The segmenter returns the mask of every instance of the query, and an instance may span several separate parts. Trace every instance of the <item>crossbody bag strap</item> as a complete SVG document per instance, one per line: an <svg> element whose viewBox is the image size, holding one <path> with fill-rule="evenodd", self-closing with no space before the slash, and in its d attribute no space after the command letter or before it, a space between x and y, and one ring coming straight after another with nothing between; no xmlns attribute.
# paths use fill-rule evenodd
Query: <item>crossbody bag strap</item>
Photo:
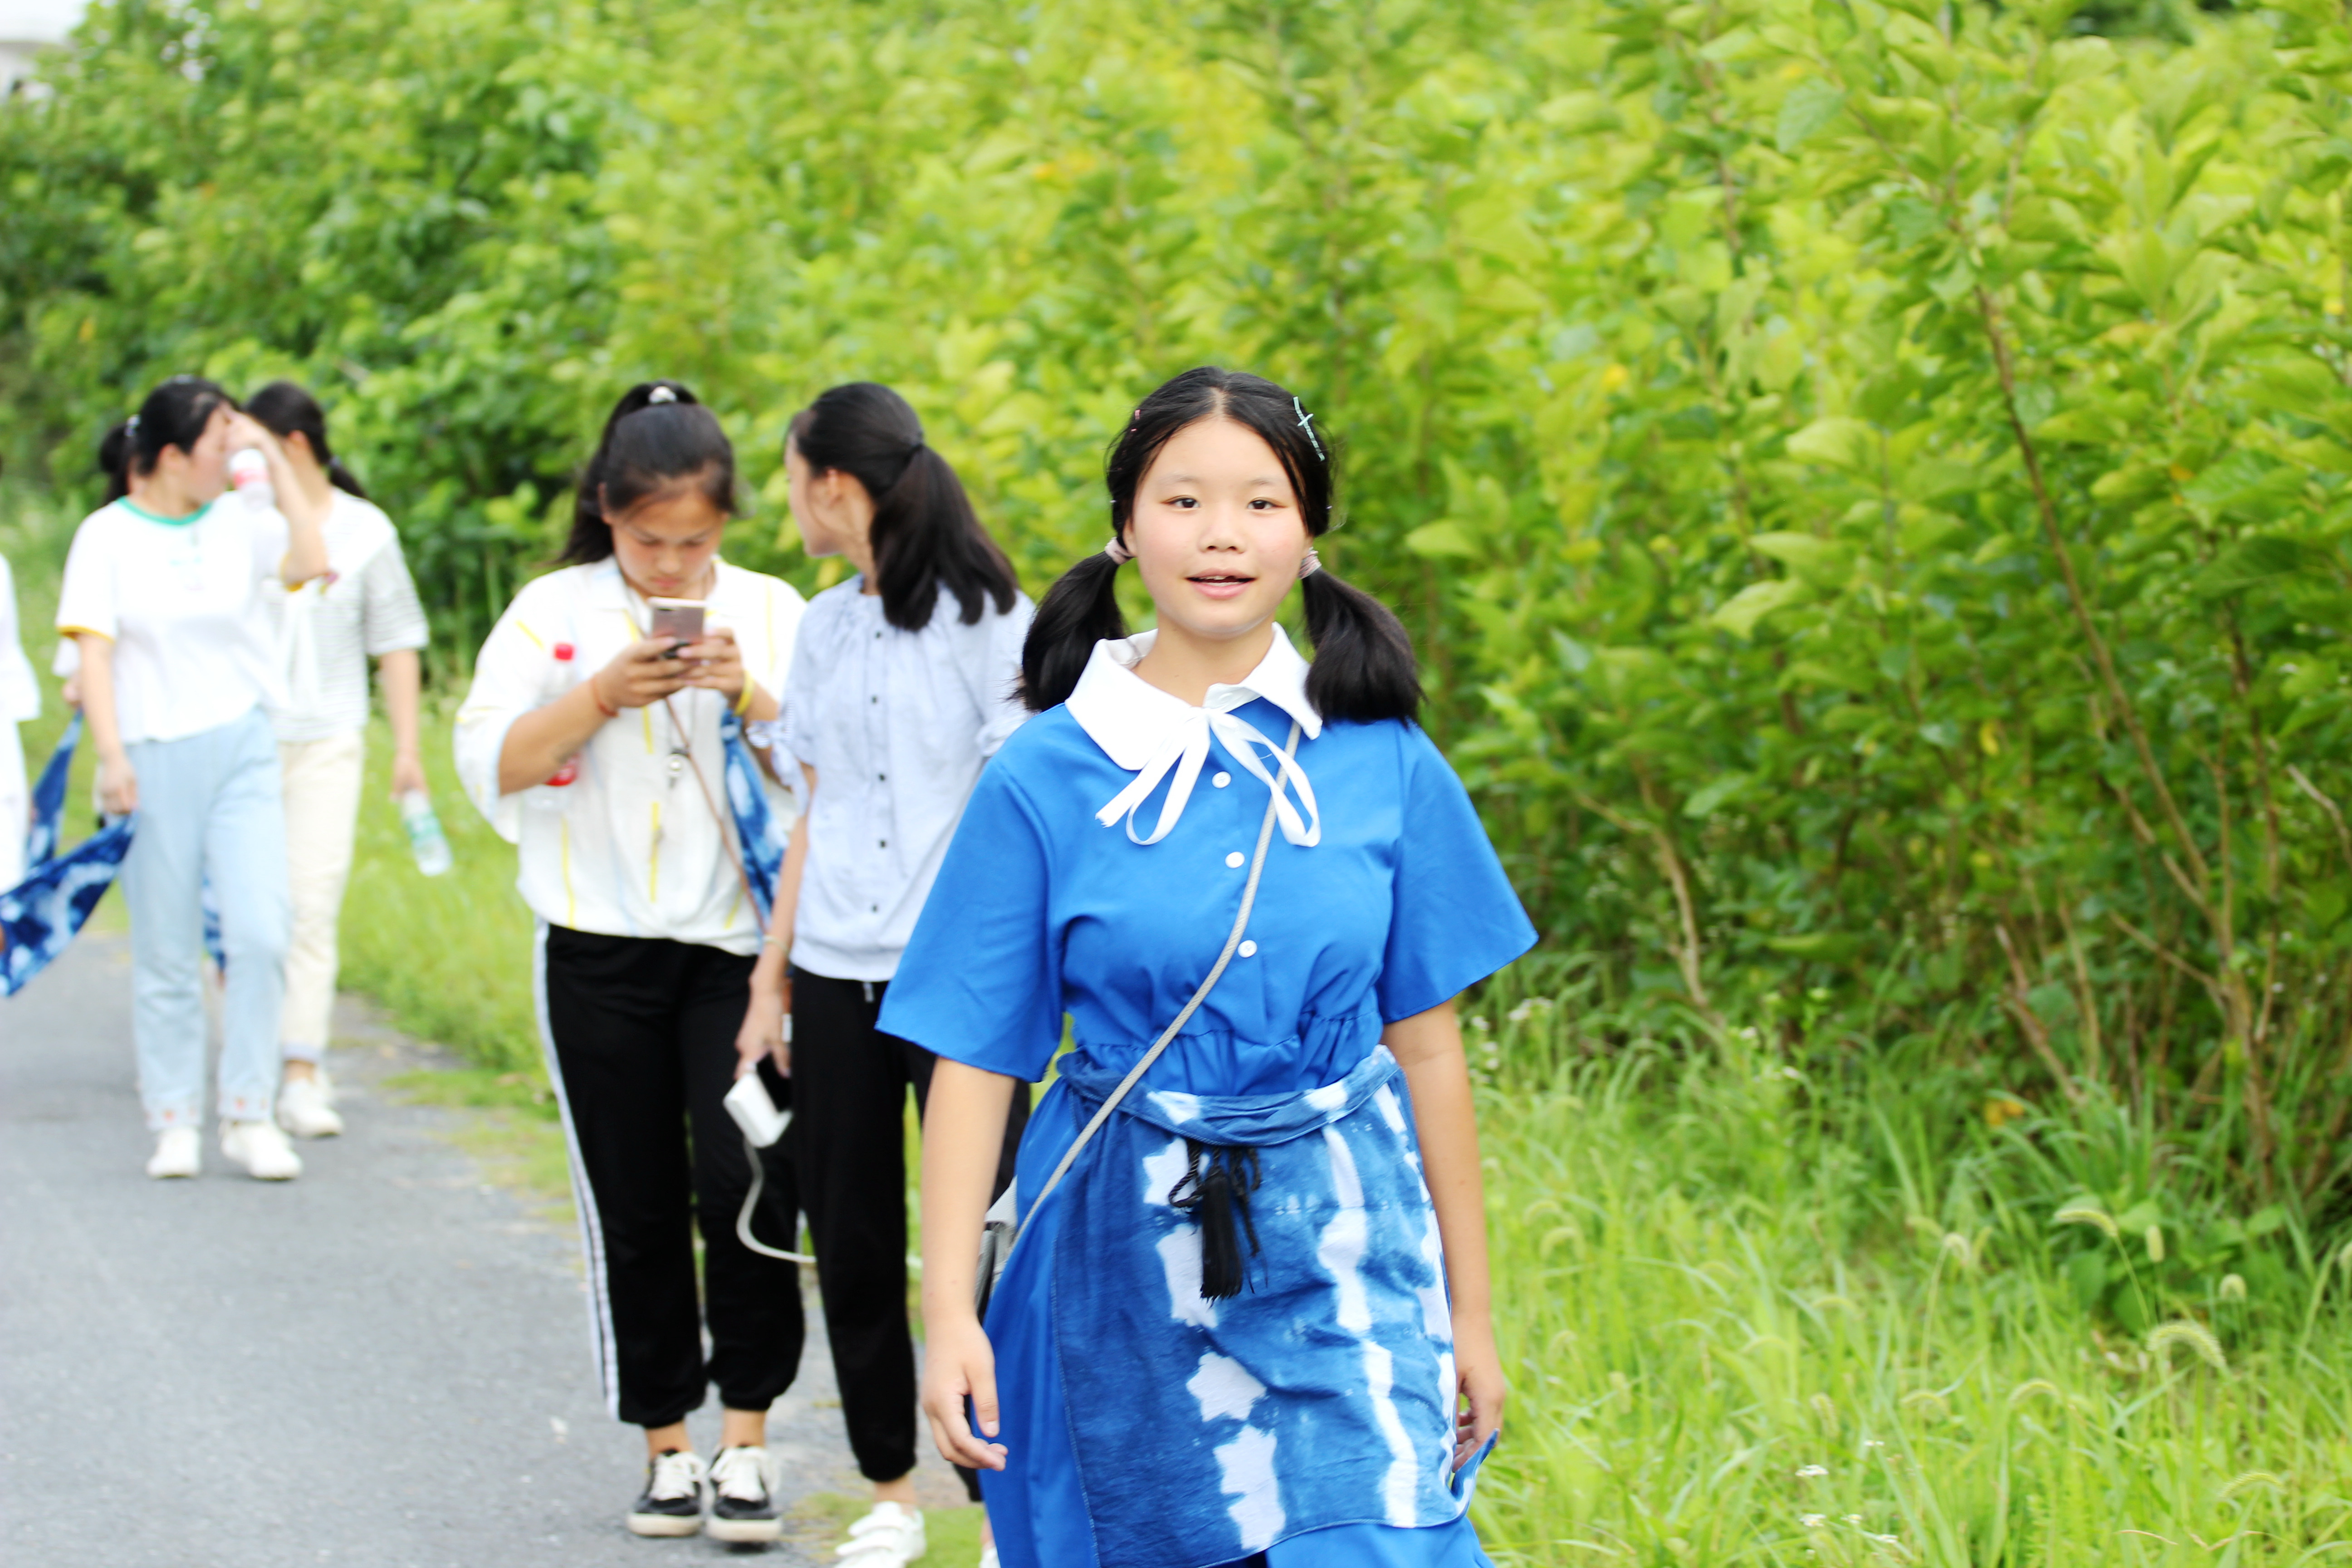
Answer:
<svg viewBox="0 0 2352 1568"><path fill-rule="evenodd" d="M1227 968L1243 938L1251 913L1282 800L1284 773L1277 773L1262 824L1236 919L1214 965L1182 1009L1091 1117L1029 1206L1033 1213L1057 1186L1078 1155L1202 1004ZM1295 755L1301 728L1294 720L1283 752L1286 758ZM1006 1250L1007 1258L1021 1237L1017 1230Z"/></svg>

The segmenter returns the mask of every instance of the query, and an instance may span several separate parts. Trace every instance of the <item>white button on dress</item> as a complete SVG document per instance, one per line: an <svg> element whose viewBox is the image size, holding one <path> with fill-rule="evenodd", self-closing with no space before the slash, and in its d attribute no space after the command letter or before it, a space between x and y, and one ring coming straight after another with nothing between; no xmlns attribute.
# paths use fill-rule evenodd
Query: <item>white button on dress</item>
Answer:
<svg viewBox="0 0 2352 1568"><path fill-rule="evenodd" d="M1258 950L1258 946L1254 940L1244 940L1236 950L1239 955L1245 958L1255 956Z"/></svg>
<svg viewBox="0 0 2352 1568"><path fill-rule="evenodd" d="M1232 780L1232 776L1229 772L1220 771L1213 774L1213 784L1214 787L1224 788L1230 785Z"/></svg>
<svg viewBox="0 0 2352 1568"><path fill-rule="evenodd" d="M1244 862L1244 857L1240 851L1232 851L1225 858L1225 864L1232 868L1239 868Z"/></svg>

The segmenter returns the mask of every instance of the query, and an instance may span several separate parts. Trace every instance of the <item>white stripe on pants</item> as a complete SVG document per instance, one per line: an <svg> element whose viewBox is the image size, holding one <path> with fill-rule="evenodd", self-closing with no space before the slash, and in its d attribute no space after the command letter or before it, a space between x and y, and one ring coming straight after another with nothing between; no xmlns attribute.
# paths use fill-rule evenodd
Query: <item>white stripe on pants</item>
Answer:
<svg viewBox="0 0 2352 1568"><path fill-rule="evenodd" d="M178 740L137 742L125 748L138 781L139 809L121 881L130 916L133 964L133 1024L142 1095L150 1129L193 1125L201 1119L206 1047L206 1023L201 996L202 889L208 879L219 902L226 973L218 1094L219 1114L230 1120L267 1120L280 1077L275 1028L282 1002L289 900L279 772L270 721L257 707L238 720Z"/></svg>
<svg viewBox="0 0 2352 1568"><path fill-rule="evenodd" d="M353 731L318 741L278 743L283 779L292 929L286 963L286 986L278 1037L286 1059L318 1062L327 1047L339 966L338 920L353 858L356 820L363 778L364 731Z"/></svg>

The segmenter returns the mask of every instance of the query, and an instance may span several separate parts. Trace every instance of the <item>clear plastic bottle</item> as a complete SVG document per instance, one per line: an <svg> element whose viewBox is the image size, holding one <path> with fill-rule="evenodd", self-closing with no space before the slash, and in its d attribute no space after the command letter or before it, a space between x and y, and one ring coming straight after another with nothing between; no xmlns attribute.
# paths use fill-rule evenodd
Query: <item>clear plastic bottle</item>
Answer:
<svg viewBox="0 0 2352 1568"><path fill-rule="evenodd" d="M257 448L247 447L231 454L228 462L228 477L239 499L252 510L266 510L275 506L275 494L267 459Z"/></svg>
<svg viewBox="0 0 2352 1568"><path fill-rule="evenodd" d="M452 851L427 796L423 791L409 791L400 796L398 805L417 868L423 876L436 877L451 870L454 861Z"/></svg>
<svg viewBox="0 0 2352 1568"><path fill-rule="evenodd" d="M580 770L580 755L575 753L569 757L541 785L530 792L530 802L541 809L562 810L566 797L553 793L576 783ZM550 701L557 700L568 692L576 680L574 664L576 650L570 642L558 642L551 650L556 668L551 686Z"/></svg>

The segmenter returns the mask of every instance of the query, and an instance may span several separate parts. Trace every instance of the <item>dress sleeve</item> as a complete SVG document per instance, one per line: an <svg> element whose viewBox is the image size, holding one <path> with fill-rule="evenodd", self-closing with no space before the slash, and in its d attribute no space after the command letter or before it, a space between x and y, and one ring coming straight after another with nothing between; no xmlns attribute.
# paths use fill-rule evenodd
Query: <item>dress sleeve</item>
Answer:
<svg viewBox="0 0 2352 1568"><path fill-rule="evenodd" d="M978 781L885 999L877 1028L948 1058L992 1073L1034 1081L1043 1078L1063 1037L1058 936L1049 925L1050 868L1040 822L1003 763L991 763Z"/></svg>
<svg viewBox="0 0 2352 1568"><path fill-rule="evenodd" d="M1533 946L1537 933L1522 909L1462 784L1424 731L1407 724L1402 746L1403 806L1394 879L1394 905L1378 994L1382 1022L1396 1022L1444 1003L1507 965Z"/></svg>
<svg viewBox="0 0 2352 1568"><path fill-rule="evenodd" d="M364 569L363 631L365 654L377 658L393 652L423 649L429 641L428 626L400 544L395 536L374 553Z"/></svg>
<svg viewBox="0 0 2352 1568"><path fill-rule="evenodd" d="M551 648L563 636L562 629L552 625L533 626L534 613L551 608L544 594L534 595L528 587L494 626L477 658L472 685L457 716L454 738L455 764L464 791L503 839L517 844L521 837L523 796L499 792L499 763L508 731L518 718L553 699L556 673Z"/></svg>

